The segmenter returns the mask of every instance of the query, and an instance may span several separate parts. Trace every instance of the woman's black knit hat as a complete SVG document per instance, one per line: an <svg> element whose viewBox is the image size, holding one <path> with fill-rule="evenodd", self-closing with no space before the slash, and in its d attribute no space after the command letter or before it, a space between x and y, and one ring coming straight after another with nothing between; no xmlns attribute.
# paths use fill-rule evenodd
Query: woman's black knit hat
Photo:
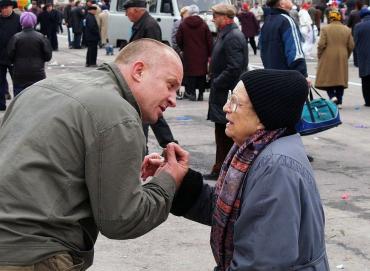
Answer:
<svg viewBox="0 0 370 271"><path fill-rule="evenodd" d="M252 70L241 75L240 80L243 82L254 109L257 115L267 130L272 130L280 128L294 128L296 124L300 119L304 103L308 95L308 84L305 77L300 73L296 71L288 70L258 69L260 70Z"/></svg>

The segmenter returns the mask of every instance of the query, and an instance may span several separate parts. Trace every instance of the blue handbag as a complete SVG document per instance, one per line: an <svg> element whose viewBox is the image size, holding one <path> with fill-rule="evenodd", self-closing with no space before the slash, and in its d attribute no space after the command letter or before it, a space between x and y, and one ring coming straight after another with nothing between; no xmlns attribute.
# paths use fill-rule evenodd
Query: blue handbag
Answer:
<svg viewBox="0 0 370 271"><path fill-rule="evenodd" d="M301 120L297 123L296 128L297 132L303 135L301 136L314 134L337 126L341 124L340 116L338 108L336 104L330 100L325 99L319 94L315 88L311 87L309 91L309 96L306 101L304 105L301 117ZM313 99L313 90L320 98Z"/></svg>

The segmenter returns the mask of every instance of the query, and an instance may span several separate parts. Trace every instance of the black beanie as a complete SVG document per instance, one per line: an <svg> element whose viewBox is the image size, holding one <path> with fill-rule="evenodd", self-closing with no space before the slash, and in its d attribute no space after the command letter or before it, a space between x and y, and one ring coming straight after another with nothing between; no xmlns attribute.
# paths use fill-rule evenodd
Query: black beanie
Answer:
<svg viewBox="0 0 370 271"><path fill-rule="evenodd" d="M252 70L241 75L240 80L243 82L249 97L256 113L260 120L267 130L272 130L280 128L294 128L296 124L300 119L304 103L308 95L308 84L305 77L300 73L296 71L288 70L258 69L260 70Z"/></svg>

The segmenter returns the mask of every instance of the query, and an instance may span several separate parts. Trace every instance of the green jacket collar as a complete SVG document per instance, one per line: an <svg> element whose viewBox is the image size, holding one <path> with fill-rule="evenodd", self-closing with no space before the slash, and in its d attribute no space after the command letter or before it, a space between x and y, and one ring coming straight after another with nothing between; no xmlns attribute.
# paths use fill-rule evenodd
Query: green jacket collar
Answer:
<svg viewBox="0 0 370 271"><path fill-rule="evenodd" d="M116 64L112 62L110 63L105 63L101 65L98 69L101 70L106 70L117 83L118 87L118 89L117 89L119 93L129 104L133 106L138 113L141 118L141 112L139 106L136 101L128 85Z"/></svg>

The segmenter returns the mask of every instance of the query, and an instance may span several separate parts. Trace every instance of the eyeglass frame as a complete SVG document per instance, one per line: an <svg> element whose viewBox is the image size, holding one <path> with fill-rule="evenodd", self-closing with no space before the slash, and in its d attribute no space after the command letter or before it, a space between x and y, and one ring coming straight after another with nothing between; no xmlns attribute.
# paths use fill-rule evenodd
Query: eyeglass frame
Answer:
<svg viewBox="0 0 370 271"><path fill-rule="evenodd" d="M228 95L227 101L225 105L227 106L232 113L234 113L236 112L238 107L242 105L243 104L239 103L239 99L237 95L233 94L232 90L229 90ZM234 103L232 100L233 97L236 101Z"/></svg>

